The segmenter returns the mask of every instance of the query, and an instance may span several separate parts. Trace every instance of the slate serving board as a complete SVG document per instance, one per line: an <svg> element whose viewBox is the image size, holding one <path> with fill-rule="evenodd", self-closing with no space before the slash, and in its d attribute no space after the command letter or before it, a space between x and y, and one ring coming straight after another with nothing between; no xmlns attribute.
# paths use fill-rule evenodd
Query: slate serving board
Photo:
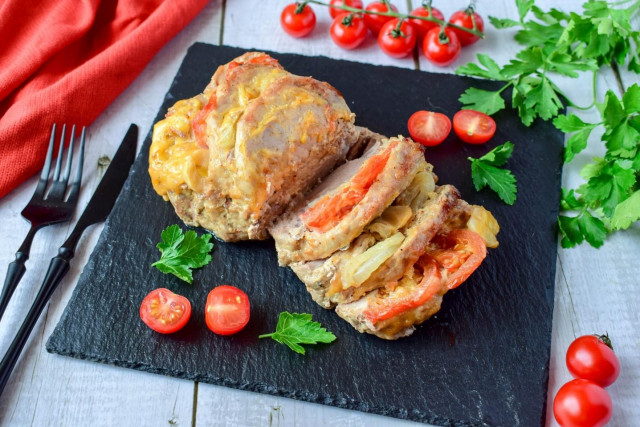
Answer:
<svg viewBox="0 0 640 427"><path fill-rule="evenodd" d="M179 222L170 205L154 193L147 172L149 133L127 182L60 321L46 345L49 352L193 380L440 425L538 425L544 423L547 389L556 256L556 220L559 201L563 137L550 123L538 122L526 129L513 111L497 114L498 132L485 147L462 144L453 133L442 145L426 153L442 183L456 184L466 201L487 206L501 223L500 245L464 285L445 296L441 311L408 338L393 342L358 333L334 313L316 305L291 270L278 267L273 242L216 243L211 264L195 273L193 286L150 267L160 254L155 247L165 226ZM414 111L422 109L444 112L450 117L461 107L456 98L470 85L493 89L495 83L454 76L295 55L273 53L288 71L331 82L343 95L357 116L357 123L387 135L406 134L406 121ZM218 65L224 64L245 51L235 48L196 44L190 48L158 114L158 121L175 101L201 93ZM473 190L468 156L478 157L508 139L517 145L509 165L518 180L519 192L514 207L505 206L493 193ZM233 337L219 337L208 331L203 320L207 292L219 284L233 284L247 291L252 305L251 319L246 329ZM139 320L139 303L149 291L164 286L187 297L193 305L192 318L184 330L169 337L154 333ZM271 340L259 340L257 335L274 330L279 312L284 310L309 313L339 337L333 344L310 347L304 357Z"/></svg>

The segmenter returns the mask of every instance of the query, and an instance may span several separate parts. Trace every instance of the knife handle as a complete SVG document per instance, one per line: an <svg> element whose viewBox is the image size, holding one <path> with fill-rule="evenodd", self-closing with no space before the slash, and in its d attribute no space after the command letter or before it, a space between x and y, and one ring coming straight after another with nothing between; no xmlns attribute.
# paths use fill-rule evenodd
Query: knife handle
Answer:
<svg viewBox="0 0 640 427"><path fill-rule="evenodd" d="M62 246L58 251L58 255L51 260L50 265L45 278L35 300L17 334L0 364L0 393L1 395L7 383L11 373L41 313L61 280L68 271L70 267L69 261L75 256L73 251Z"/></svg>

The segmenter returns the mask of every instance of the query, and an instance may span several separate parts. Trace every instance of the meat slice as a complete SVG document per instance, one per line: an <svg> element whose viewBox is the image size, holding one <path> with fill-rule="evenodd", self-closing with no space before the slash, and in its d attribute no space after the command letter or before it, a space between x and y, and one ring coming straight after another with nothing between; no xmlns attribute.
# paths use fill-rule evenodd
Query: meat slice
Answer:
<svg viewBox="0 0 640 427"><path fill-rule="evenodd" d="M368 224L380 215L409 184L424 163L422 148L410 140L393 138L388 140L378 141L360 157L344 164L333 172L303 201L295 208L290 210L269 230L275 241L280 265L286 265L296 262L323 259L342 248L346 248L364 229Z"/></svg>

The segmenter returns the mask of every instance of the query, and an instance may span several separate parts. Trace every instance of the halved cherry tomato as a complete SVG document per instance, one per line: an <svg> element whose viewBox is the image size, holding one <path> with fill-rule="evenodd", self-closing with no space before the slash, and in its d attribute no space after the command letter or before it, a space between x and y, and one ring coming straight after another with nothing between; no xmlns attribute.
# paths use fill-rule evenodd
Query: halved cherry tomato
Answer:
<svg viewBox="0 0 640 427"><path fill-rule="evenodd" d="M607 336L590 335L587 335L576 338L570 345L566 354L566 363L569 370L574 377L591 380L604 387L611 385L617 378L619 374L620 368L619 362L617 357L610 346L610 342Z"/></svg>
<svg viewBox="0 0 640 427"><path fill-rule="evenodd" d="M435 22L412 18L408 20L414 27L416 29L419 41L422 41L425 36L429 30L439 26ZM430 14L428 9L424 7L420 7L415 9L410 14L414 16L428 17L430 16L444 21L444 16L441 11L436 8L432 7Z"/></svg>
<svg viewBox="0 0 640 427"><path fill-rule="evenodd" d="M413 114L408 121L408 129L412 139L421 144L427 146L434 146L443 142L447 137L451 130L451 121L444 114L421 110Z"/></svg>
<svg viewBox="0 0 640 427"><path fill-rule="evenodd" d="M330 229L334 226L352 210L366 195L369 189L373 184L384 169L397 142L393 142L381 152L368 159L360 168L351 180L350 185L344 188L332 196L328 195L324 196L302 214L301 217L306 226L313 230L324 232Z"/></svg>
<svg viewBox="0 0 640 427"><path fill-rule="evenodd" d="M297 3L292 3L284 8L281 14L281 26L288 34L294 37L305 37L313 30L316 24L316 17L312 8L306 4L301 9Z"/></svg>
<svg viewBox="0 0 640 427"><path fill-rule="evenodd" d="M377 36L384 24L394 18L391 16L378 15L370 14L365 14L364 17L365 23L367 27L373 34ZM376 12L389 12L388 7L384 3L380 2L374 2L367 5L366 10ZM399 12L395 5L391 4L391 9L395 12Z"/></svg>
<svg viewBox="0 0 640 427"><path fill-rule="evenodd" d="M142 301L140 309L140 317L145 324L155 331L164 334L170 334L179 330L185 326L189 319L191 314L191 305L188 299L182 296L175 294L169 290L164 288L158 288L149 293Z"/></svg>
<svg viewBox="0 0 640 427"><path fill-rule="evenodd" d="M484 29L484 25L482 17L471 8L455 12L449 20L450 23L470 29L474 29L474 20L475 22L475 29L483 33ZM464 46L472 44L479 40L479 37L471 33L455 28L451 28L456 34L462 46Z"/></svg>
<svg viewBox="0 0 640 427"><path fill-rule="evenodd" d="M362 9L363 7L363 2L360 0L330 0L330 6L337 6L335 5L343 6L347 6L355 8ZM329 7L330 16L334 19L339 15L348 11L340 9L333 7Z"/></svg>
<svg viewBox="0 0 640 427"><path fill-rule="evenodd" d="M556 419L561 426L566 427L599 427L603 426L610 420L612 413L612 402L610 397L606 390L594 382L584 379L574 379L560 388L554 400L553 407L553 411Z"/></svg>
<svg viewBox="0 0 640 427"><path fill-rule="evenodd" d="M221 335L229 335L237 333L245 327L249 321L250 317L250 305L248 297L243 291L235 287L227 285L215 287L208 295L205 310L205 320L208 327L212 332Z"/></svg>
<svg viewBox="0 0 640 427"><path fill-rule="evenodd" d="M429 61L438 66L445 66L449 65L455 61L459 55L461 50L461 45L455 33L449 28L447 28L443 31L438 27L430 29L424 38L422 47L424 55Z"/></svg>
<svg viewBox="0 0 640 427"><path fill-rule="evenodd" d="M491 117L481 112L473 110L461 110L453 116L453 129L457 136L463 141L470 144L481 144L486 142L494 136L496 129L496 123Z"/></svg>
<svg viewBox="0 0 640 427"><path fill-rule="evenodd" d="M435 259L441 269L446 272L446 281L448 289L453 289L457 287L467 279L478 267L486 256L486 246L481 236L473 231L464 229L455 229L444 235L437 235L433 240L431 246L426 253Z"/></svg>
<svg viewBox="0 0 640 427"><path fill-rule="evenodd" d="M412 25L406 20L402 21L398 30L399 19L392 19L384 24L379 33L378 38L378 44L385 53L394 58L402 58L410 54L414 49L416 42L416 32Z"/></svg>
<svg viewBox="0 0 640 427"><path fill-rule="evenodd" d="M359 16L348 13L342 13L335 18L330 29L330 34L334 42L343 49L353 49L357 47L365 40L367 33L367 29L363 19Z"/></svg>
<svg viewBox="0 0 640 427"><path fill-rule="evenodd" d="M416 266L422 269L422 279L416 288L412 290L409 294L399 298L387 299L381 304L368 309L363 313L366 318L373 323L385 320L395 316L400 313L420 306L439 292L442 288L442 277L440 272L434 259L427 255L420 258L416 264Z"/></svg>

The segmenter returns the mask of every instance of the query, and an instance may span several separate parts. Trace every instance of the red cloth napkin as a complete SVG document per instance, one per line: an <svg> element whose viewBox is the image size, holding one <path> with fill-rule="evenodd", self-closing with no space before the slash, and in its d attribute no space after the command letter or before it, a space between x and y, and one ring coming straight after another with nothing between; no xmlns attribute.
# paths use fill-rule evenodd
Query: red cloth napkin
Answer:
<svg viewBox="0 0 640 427"><path fill-rule="evenodd" d="M3 0L0 4L0 198L5 195L20 183L41 169L53 123L88 125L130 84L163 45L167 42L198 14L208 0L41 0L37 1Z"/></svg>

